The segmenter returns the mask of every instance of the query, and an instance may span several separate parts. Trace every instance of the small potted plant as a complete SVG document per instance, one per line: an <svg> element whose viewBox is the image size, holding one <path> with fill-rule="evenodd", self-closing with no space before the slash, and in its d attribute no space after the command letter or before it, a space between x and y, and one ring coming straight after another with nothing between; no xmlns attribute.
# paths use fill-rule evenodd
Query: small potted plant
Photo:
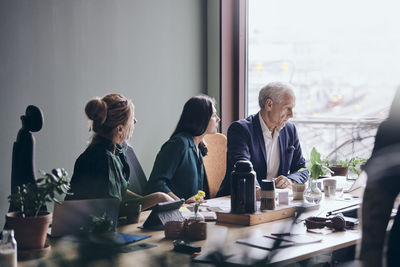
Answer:
<svg viewBox="0 0 400 267"><path fill-rule="evenodd" d="M204 217L199 211L200 206L205 196L205 192L201 190L199 190L197 194L194 196L195 202L193 209L194 209L194 215L191 216L186 224L185 229L186 227L186 235L189 239L194 240L202 240L206 239L207 235L207 224L203 221L206 221Z"/></svg>
<svg viewBox="0 0 400 267"><path fill-rule="evenodd" d="M332 171L334 176L347 176L349 165L349 161L347 158L343 160L338 160L336 163L336 164L329 165L329 167Z"/></svg>
<svg viewBox="0 0 400 267"><path fill-rule="evenodd" d="M193 210L194 214L190 216L187 220L183 221L170 221L165 224L165 235L166 239L171 239L186 238L192 240L203 240L207 238L207 224L203 215L199 212L199 208L205 196L205 192L200 189L194 197L195 203L194 201Z"/></svg>
<svg viewBox="0 0 400 267"><path fill-rule="evenodd" d="M201 190L199 190L197 194L194 196L195 202L193 209L194 209L194 216L193 216L189 219L199 221L204 221L204 217L199 211L200 206L203 201L203 200L205 196L205 192Z"/></svg>
<svg viewBox="0 0 400 267"><path fill-rule="evenodd" d="M349 162L348 169L348 173L347 175L348 179L354 178L354 176L358 177L360 175L361 171L361 166L365 164L367 160L368 159L357 157L353 157Z"/></svg>
<svg viewBox="0 0 400 267"><path fill-rule="evenodd" d="M327 171L330 172L332 171L327 167L326 167L321 159L321 155L313 146L313 148L310 154L310 160L311 166L307 169L311 172L311 176L308 182L308 186L304 192L303 195L305 201L309 203L318 204L320 201L322 197L322 193L320 189L318 188L317 183L317 179L321 176L325 175Z"/></svg>
<svg viewBox="0 0 400 267"><path fill-rule="evenodd" d="M336 176L348 176L349 172L356 174L357 176L361 173L361 169L360 166L366 162L366 158L364 158L355 157L350 159L347 158L343 160L338 160L336 164L327 166L334 172L332 173Z"/></svg>
<svg viewBox="0 0 400 267"><path fill-rule="evenodd" d="M63 169L53 169L51 173L41 172L43 178L36 179L36 183L24 184L20 187L18 185L16 192L11 194L8 198L10 203L18 210L6 214L6 224L7 228L14 229L15 233L15 237L19 248L24 249L39 249L44 248L46 239L47 231L52 219L52 214L46 211L45 206L46 202L59 202L56 197L56 194L68 194L69 186L69 181L67 178L67 172Z"/></svg>
<svg viewBox="0 0 400 267"><path fill-rule="evenodd" d="M91 222L86 229L90 235L81 235L70 238L64 238L58 241L52 249L50 255L35 265L43 267L64 266L117 266L119 253L124 252L124 241L119 239L115 232L113 232L113 220L105 213L101 216L91 216Z"/></svg>

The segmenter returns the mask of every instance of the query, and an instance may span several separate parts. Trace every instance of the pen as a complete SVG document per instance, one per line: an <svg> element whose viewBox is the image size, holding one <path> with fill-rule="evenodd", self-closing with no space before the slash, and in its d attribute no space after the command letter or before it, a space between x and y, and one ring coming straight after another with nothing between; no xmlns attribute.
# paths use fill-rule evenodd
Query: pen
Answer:
<svg viewBox="0 0 400 267"><path fill-rule="evenodd" d="M291 237L291 233L271 233L271 235L267 235L265 236L275 240L282 242L282 241L286 242L295 243L292 239L291 241L290 235Z"/></svg>
<svg viewBox="0 0 400 267"><path fill-rule="evenodd" d="M292 234L290 233L286 232L288 233L271 233L271 235L279 237L284 236L289 236Z"/></svg>
<svg viewBox="0 0 400 267"><path fill-rule="evenodd" d="M336 212L350 208L355 207L360 205L360 203L356 203L358 204L349 205L349 206L334 210L327 212L327 216L329 216Z"/></svg>

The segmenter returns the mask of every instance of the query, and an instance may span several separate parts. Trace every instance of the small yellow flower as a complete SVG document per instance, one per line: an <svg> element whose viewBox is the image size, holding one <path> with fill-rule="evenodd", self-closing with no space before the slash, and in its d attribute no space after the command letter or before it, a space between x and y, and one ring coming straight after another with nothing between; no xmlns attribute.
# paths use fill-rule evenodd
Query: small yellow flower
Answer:
<svg viewBox="0 0 400 267"><path fill-rule="evenodd" d="M194 196L195 200L197 201L201 200L201 198L198 194Z"/></svg>
<svg viewBox="0 0 400 267"><path fill-rule="evenodd" d="M198 195L201 197L205 197L205 192L201 190L199 190L197 194Z"/></svg>

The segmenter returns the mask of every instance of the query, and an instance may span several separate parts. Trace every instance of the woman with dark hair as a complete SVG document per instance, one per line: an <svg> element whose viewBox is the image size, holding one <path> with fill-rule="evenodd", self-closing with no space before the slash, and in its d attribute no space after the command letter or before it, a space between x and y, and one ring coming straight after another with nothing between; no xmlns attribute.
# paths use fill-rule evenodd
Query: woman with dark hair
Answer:
<svg viewBox="0 0 400 267"><path fill-rule="evenodd" d="M90 123L90 130L94 132L91 142L86 149L75 162L74 172L71 181L71 191L72 195L67 195L66 200L90 199L101 198L116 198L122 201L132 201L142 205L142 209L146 209L160 202L164 202L173 200L169 196L163 193L156 193L146 196L141 196L128 190L129 176L130 171L126 156L125 149L121 146L123 142L131 137L133 132L136 121L134 117L134 106L131 100L120 94L109 94L101 98L93 98L86 104L85 111Z"/></svg>
<svg viewBox="0 0 400 267"><path fill-rule="evenodd" d="M190 98L185 104L177 126L170 138L161 148L157 156L148 182L146 188L147 193L157 192L158 191L166 193L174 199L178 199L182 198L190 200L199 190L203 190L204 171L203 162L203 158L207 153L207 148L203 140L205 134L212 134L216 133L220 119L216 113L214 105L214 100L207 96L203 95Z"/></svg>

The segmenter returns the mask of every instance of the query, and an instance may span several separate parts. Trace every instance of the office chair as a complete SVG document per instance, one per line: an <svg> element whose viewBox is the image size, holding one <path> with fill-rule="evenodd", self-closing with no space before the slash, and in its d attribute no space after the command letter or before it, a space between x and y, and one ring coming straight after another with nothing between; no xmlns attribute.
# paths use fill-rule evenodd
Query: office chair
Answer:
<svg viewBox="0 0 400 267"><path fill-rule="evenodd" d="M218 133L214 134L209 134L204 137L208 150L208 154L204 158L204 165L207 181L209 192L209 198L213 198L215 197L224 178L226 171L226 163L227 143L227 139L225 135Z"/></svg>
<svg viewBox="0 0 400 267"><path fill-rule="evenodd" d="M132 147L125 142L124 142L122 146L126 149L126 154L128 163L130 170L129 184L128 189L140 195L144 195L145 185L146 187L147 180L146 176Z"/></svg>
<svg viewBox="0 0 400 267"><path fill-rule="evenodd" d="M41 130L43 125L43 114L40 108L30 105L26 108L25 115L20 116L22 126L17 135L16 140L13 145L12 160L11 183L11 192L14 193L17 191L17 187L27 183L36 183L35 166L35 138L32 132L37 132ZM9 212L17 210L10 202Z"/></svg>

